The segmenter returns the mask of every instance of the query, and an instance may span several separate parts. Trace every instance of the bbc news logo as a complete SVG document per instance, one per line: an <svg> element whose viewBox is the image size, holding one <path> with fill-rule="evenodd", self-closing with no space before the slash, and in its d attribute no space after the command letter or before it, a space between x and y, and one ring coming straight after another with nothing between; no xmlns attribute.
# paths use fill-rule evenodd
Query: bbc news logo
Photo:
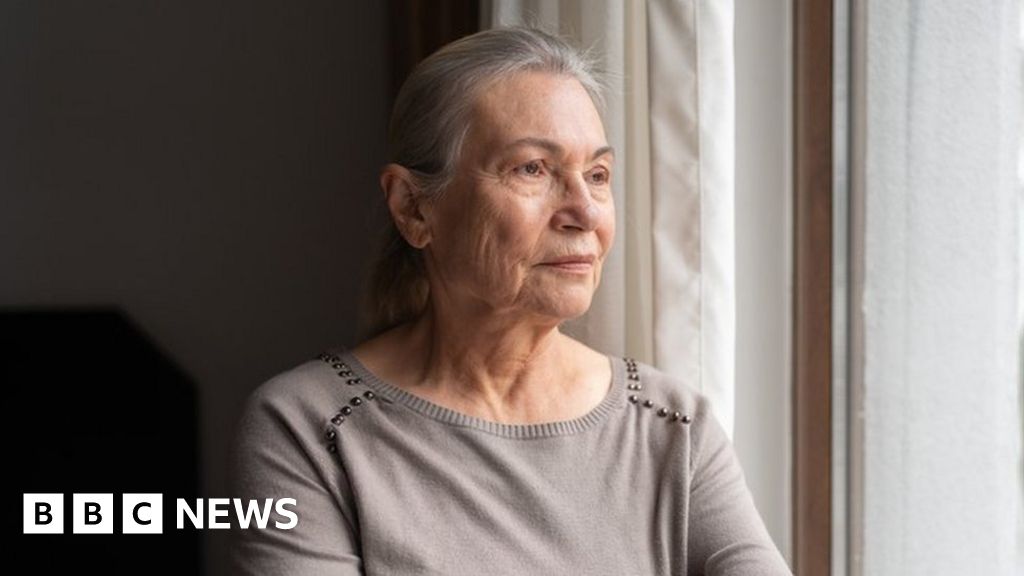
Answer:
<svg viewBox="0 0 1024 576"><path fill-rule="evenodd" d="M287 507L296 507L296 500L291 498L255 500L244 500L236 498L215 498L197 499L194 506L184 499L178 498L175 502L177 530L183 530L187 524L196 529L227 529L232 527L230 520L233 511L237 527L244 529L265 529L272 525L276 529L289 530L297 526L298 518L295 512ZM114 534L114 494L81 493L72 495L72 533L77 534ZM121 534L163 534L163 495L156 493L122 494ZM64 495L60 493L23 494L23 534L64 534ZM271 524L271 511L287 521L276 520Z"/></svg>

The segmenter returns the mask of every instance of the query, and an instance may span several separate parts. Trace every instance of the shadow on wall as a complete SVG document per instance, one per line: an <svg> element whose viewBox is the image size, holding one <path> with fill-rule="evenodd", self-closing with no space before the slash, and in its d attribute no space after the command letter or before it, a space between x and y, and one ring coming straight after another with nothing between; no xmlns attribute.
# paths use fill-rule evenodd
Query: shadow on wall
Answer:
<svg viewBox="0 0 1024 576"><path fill-rule="evenodd" d="M360 289L384 213L376 175L384 160L389 75L387 2L238 0L154 2L115 0L104 2L0 2L0 174L0 308L12 311L110 303L130 317L193 382L199 403L199 497L230 497L226 466L238 414L247 393L274 374L310 358L326 347L352 344L356 338ZM61 335L62 345L47 344L31 374L52 374L63 385L39 407L10 402L4 407L51 434L39 443L22 431L15 435L42 449L31 462L56 462L61 474L102 471L105 461L75 461L61 451L114 442L118 452L129 451L129 437L93 435L99 420L116 416L120 432L130 436L154 426L151 410L130 414L119 407L144 405L142 379L109 408L75 403L105 394L112 378L98 379L72 351L83 347L83 338ZM224 530L204 530L201 535L206 573L226 573ZM78 487L52 469L38 475L67 495ZM134 468L130 477L157 482L160 476ZM107 547L113 540L86 538L91 547ZM129 457L144 460L149 455L139 446ZM141 537L129 539L133 548L150 545ZM57 562L51 549L38 559Z"/></svg>
<svg viewBox="0 0 1024 576"><path fill-rule="evenodd" d="M14 566L32 567L34 573L71 573L98 568L106 574L137 573L142 566L147 574L202 574L199 531L175 529L174 499L199 497L199 473L197 447L198 407L194 382L119 311L107 309L88 310L41 310L0 312L0 379L9 395L5 420L13 456L7 463L9 497L4 498L9 535L3 547L15 556ZM164 533L157 537L121 534L121 495L125 493L158 493L164 495ZM59 535L22 535L22 495L26 493L64 493L64 533ZM107 512L113 521L113 535L72 535L72 493L113 494L114 509Z"/></svg>

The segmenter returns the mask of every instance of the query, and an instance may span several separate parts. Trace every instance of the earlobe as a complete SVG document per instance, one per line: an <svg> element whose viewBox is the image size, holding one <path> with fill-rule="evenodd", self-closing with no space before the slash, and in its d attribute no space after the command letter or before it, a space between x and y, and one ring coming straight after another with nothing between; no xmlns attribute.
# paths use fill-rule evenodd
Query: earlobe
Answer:
<svg viewBox="0 0 1024 576"><path fill-rule="evenodd" d="M409 244L418 249L426 247L430 242L431 236L429 226L423 210L425 199L407 168L393 163L384 167L380 177L380 184L391 216L397 228L403 237Z"/></svg>

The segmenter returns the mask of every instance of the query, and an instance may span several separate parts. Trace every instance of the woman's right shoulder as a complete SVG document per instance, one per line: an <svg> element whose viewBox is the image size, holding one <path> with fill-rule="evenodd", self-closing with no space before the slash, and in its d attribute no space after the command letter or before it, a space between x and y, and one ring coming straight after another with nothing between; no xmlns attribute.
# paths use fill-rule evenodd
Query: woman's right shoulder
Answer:
<svg viewBox="0 0 1024 576"><path fill-rule="evenodd" d="M342 472L329 448L331 439L324 435L341 393L332 355L322 356L275 375L257 387L248 395L235 430L233 444L230 450L229 481L234 492L245 498L256 499L288 497L298 499L301 517L309 518L323 513L330 514L328 504L312 506L315 501L331 491L343 489Z"/></svg>
<svg viewBox="0 0 1024 576"><path fill-rule="evenodd" d="M271 377L249 393L243 409L243 418L248 419L270 416L290 421L299 419L310 422L318 422L329 416L330 407L336 404L340 396L337 384L338 377L331 366L331 361L338 355L328 352Z"/></svg>

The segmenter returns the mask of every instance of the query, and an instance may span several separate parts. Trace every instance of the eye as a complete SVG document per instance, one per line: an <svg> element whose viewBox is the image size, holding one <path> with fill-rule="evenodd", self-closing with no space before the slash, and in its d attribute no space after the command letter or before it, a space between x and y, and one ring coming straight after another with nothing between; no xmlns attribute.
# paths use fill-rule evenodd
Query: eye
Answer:
<svg viewBox="0 0 1024 576"><path fill-rule="evenodd" d="M588 175L588 179L592 184L599 185L607 185L610 181L610 172L605 168L601 167L591 171Z"/></svg>
<svg viewBox="0 0 1024 576"><path fill-rule="evenodd" d="M535 177L540 176L545 172L543 163L539 160L534 160L521 165L513 169L514 174L530 177Z"/></svg>

